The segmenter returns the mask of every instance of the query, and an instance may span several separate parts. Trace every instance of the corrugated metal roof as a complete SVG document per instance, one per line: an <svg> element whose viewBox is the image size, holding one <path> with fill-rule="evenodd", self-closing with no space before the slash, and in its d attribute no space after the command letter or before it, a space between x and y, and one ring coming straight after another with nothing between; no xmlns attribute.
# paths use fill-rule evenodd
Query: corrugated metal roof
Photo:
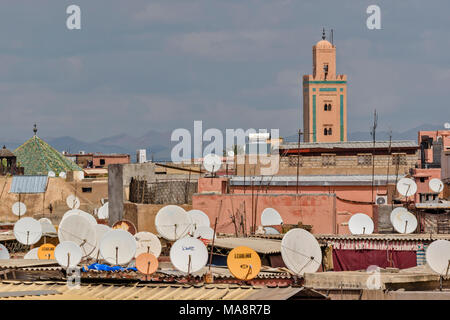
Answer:
<svg viewBox="0 0 450 320"><path fill-rule="evenodd" d="M303 175L299 177L299 186L336 186L340 185L344 186L349 185L372 185L372 175ZM248 176L244 178L243 176L233 176L230 180L230 185L244 185L244 180L246 185L262 185L295 186L297 182L297 177L294 175L281 175L279 176ZM386 185L386 175L374 175L374 184L377 186L382 185ZM389 175L388 180L388 184L394 184L405 175Z"/></svg>
<svg viewBox="0 0 450 320"><path fill-rule="evenodd" d="M58 264L56 260L52 259L48 260L30 259L0 259L0 269L18 269L22 268L39 267L58 266Z"/></svg>
<svg viewBox="0 0 450 320"><path fill-rule="evenodd" d="M447 202L439 203L416 203L415 206L416 208L421 209L450 209L450 202L446 201Z"/></svg>
<svg viewBox="0 0 450 320"><path fill-rule="evenodd" d="M301 287L296 287L288 286L283 288L278 287L245 286L222 284L192 285L158 284L111 285L105 284L91 284L87 285L81 284L78 290L69 287L66 282L34 282L12 281L4 281L0 283L0 292L13 292L12 296L1 297L1 299L45 299L43 300L64 299L95 300L242 300L265 299L270 300L283 299L287 299L304 289ZM59 294L37 295L31 293L38 290L52 292L56 290ZM18 293L23 292L21 297Z"/></svg>
<svg viewBox="0 0 450 320"><path fill-rule="evenodd" d="M12 182L11 184L10 193L45 193L47 186L48 180L48 176L40 175L34 175L30 176L13 176Z"/></svg>
<svg viewBox="0 0 450 320"><path fill-rule="evenodd" d="M345 141L347 142L323 143L308 143L304 142L300 143L300 148L304 148L315 149L313 148L322 149L341 149L362 148L373 149L373 141ZM419 147L416 141L410 140L400 140L396 141L391 141L391 148L395 148L410 147L418 148ZM279 149L298 149L298 142L288 142L280 145ZM388 141L377 141L375 144L375 148L389 148L390 142Z"/></svg>
<svg viewBox="0 0 450 320"><path fill-rule="evenodd" d="M272 254L281 252L281 241L267 239L257 238L228 238L217 238L213 246L221 248L232 249L239 246L245 246L249 247L254 250L258 253L265 254Z"/></svg>

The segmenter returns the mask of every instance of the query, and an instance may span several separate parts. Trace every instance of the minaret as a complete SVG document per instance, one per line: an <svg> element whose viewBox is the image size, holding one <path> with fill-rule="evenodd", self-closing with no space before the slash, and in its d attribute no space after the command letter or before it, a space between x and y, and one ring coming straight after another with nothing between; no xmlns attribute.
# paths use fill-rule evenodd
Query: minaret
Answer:
<svg viewBox="0 0 450 320"><path fill-rule="evenodd" d="M325 30L323 27L322 34L322 39L313 46L313 75L303 75L303 108L304 142L334 142L347 141L347 80L346 75L336 75L336 47L326 40Z"/></svg>

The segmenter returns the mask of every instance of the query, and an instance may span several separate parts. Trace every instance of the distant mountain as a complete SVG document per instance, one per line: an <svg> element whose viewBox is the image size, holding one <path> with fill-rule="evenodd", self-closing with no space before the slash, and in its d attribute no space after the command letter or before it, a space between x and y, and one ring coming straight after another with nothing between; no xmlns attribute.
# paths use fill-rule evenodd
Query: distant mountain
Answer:
<svg viewBox="0 0 450 320"><path fill-rule="evenodd" d="M140 137L135 137L124 134L103 138L95 142L84 142L70 136L42 138L58 151L67 151L71 153L78 153L79 151L105 153L125 153L131 155L132 162L135 162L135 154L138 149L147 149L147 159L153 158L159 161L170 160L170 154L174 143L170 142L171 132L161 132L150 130ZM429 124L425 124L418 127L402 132L392 132L392 140L410 140L417 141L417 135L419 130L443 130L442 126ZM371 136L369 132L352 132L348 134L348 141L371 141ZM9 141L4 141L0 139L0 148L4 145L12 151L25 142ZM385 131L379 131L376 136L377 140L389 140L389 132ZM297 135L294 134L284 138L286 141L297 142Z"/></svg>

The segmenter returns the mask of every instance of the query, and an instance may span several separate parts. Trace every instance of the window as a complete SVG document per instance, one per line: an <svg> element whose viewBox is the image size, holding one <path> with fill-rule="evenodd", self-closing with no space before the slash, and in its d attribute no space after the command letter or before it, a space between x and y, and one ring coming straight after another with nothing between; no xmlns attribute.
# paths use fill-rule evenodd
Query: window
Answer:
<svg viewBox="0 0 450 320"><path fill-rule="evenodd" d="M332 128L328 128L328 135L332 135Z"/></svg>
<svg viewBox="0 0 450 320"><path fill-rule="evenodd" d="M100 159L100 165L105 165L105 159Z"/></svg>
<svg viewBox="0 0 450 320"><path fill-rule="evenodd" d="M300 168L302 165L302 157L300 157L300 159L299 158L296 154L295 156L289 156L288 159L289 159L288 162L288 166L291 167L297 167L297 163L299 163ZM300 160L301 161L297 161L299 160Z"/></svg>
<svg viewBox="0 0 450 320"><path fill-rule="evenodd" d="M336 158L335 154L322 154L322 166L335 166L336 164Z"/></svg>
<svg viewBox="0 0 450 320"><path fill-rule="evenodd" d="M406 154L392 154L392 164L395 165L403 166L407 165L407 161Z"/></svg>
<svg viewBox="0 0 450 320"><path fill-rule="evenodd" d="M357 162L358 166L371 166L372 164L372 155L370 154L360 154L356 157L358 157Z"/></svg>
<svg viewBox="0 0 450 320"><path fill-rule="evenodd" d="M328 132L327 128L324 128L324 134L325 136L329 133Z"/></svg>
<svg viewBox="0 0 450 320"><path fill-rule="evenodd" d="M324 128L324 134L325 136L330 135L332 135L332 128Z"/></svg>
<svg viewBox="0 0 450 320"><path fill-rule="evenodd" d="M424 183L425 181L425 177L420 177L419 179L421 183Z"/></svg>
<svg viewBox="0 0 450 320"><path fill-rule="evenodd" d="M92 191L92 187L82 187L82 192L85 193L91 193Z"/></svg>
<svg viewBox="0 0 450 320"><path fill-rule="evenodd" d="M329 104L325 103L327 104L324 104L324 111L331 111L331 104L327 103Z"/></svg>

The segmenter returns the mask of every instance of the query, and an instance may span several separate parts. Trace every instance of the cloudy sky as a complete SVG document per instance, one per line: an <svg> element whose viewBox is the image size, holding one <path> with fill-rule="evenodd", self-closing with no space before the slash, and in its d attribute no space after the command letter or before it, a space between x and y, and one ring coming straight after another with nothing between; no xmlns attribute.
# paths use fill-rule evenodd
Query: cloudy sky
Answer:
<svg viewBox="0 0 450 320"><path fill-rule="evenodd" d="M312 45L320 39L322 26L335 29L334 41L337 47L338 73L347 73L349 81L349 131L365 131L369 128L374 107L379 111L379 128L402 131L425 123L440 124L450 120L450 38L448 34L450 7L449 0L422 1L418 0L383 1L349 0L334 1L184 0L177 1L135 0L11 1L0 2L0 137L7 139L22 140L32 135L32 124L37 121L42 137L72 136L89 142L120 133L138 136L150 130L166 131L176 128L192 129L194 120L204 120L203 128L280 128L283 135L292 134L301 123L299 79L312 71ZM366 9L371 3L381 6L382 30L369 30L366 26ZM81 30L67 30L66 25L66 7L74 3L81 7Z"/></svg>

